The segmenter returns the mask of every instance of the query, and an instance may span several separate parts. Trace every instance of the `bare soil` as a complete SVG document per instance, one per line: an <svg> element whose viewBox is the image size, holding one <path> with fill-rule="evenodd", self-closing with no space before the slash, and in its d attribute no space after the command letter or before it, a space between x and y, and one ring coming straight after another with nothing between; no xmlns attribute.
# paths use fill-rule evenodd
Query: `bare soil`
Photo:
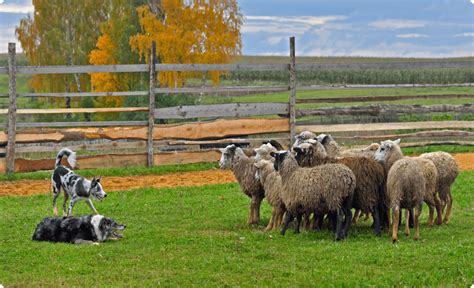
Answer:
<svg viewBox="0 0 474 288"><path fill-rule="evenodd" d="M102 182L105 191L120 191L146 187L153 187L157 188L170 187L195 186L214 184L232 183L236 181L231 171L216 170L175 173L160 175L129 176L125 177L103 177ZM21 196L50 193L50 179L42 180L30 180L8 181L0 182L0 196L10 196L12 195ZM461 170L474 170L474 153L461 153L457 154L453 154L457 161Z"/></svg>

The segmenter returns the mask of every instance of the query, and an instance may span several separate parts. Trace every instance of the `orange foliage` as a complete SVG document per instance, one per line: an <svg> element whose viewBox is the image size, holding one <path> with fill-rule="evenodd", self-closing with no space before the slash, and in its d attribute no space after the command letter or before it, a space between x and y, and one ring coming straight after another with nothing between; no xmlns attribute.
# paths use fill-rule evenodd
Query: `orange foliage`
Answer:
<svg viewBox="0 0 474 288"><path fill-rule="evenodd" d="M191 2L179 0L162 0L159 11L164 15L155 15L147 4L137 8L139 20L142 32L130 38L130 45L133 51L137 51L148 62L149 53L152 41L156 41L157 57L161 63L204 63L208 64L227 63L231 61L233 57L240 54L241 46L240 27L242 23L242 17L235 0L210 1L196 0ZM179 87L183 85L186 78L193 77L197 73L181 72L163 72L159 74L159 79L162 86ZM220 72L214 71L209 74L214 83L218 84Z"/></svg>

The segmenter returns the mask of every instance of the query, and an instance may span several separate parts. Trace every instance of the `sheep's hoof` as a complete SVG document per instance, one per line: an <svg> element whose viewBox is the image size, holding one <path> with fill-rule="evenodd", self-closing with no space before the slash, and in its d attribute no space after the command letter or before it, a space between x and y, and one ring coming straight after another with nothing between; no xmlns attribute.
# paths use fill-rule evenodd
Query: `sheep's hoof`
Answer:
<svg viewBox="0 0 474 288"><path fill-rule="evenodd" d="M415 236L414 240L416 241L420 240L420 237L419 236Z"/></svg>
<svg viewBox="0 0 474 288"><path fill-rule="evenodd" d="M394 245L397 241L397 238L392 238L392 242Z"/></svg>

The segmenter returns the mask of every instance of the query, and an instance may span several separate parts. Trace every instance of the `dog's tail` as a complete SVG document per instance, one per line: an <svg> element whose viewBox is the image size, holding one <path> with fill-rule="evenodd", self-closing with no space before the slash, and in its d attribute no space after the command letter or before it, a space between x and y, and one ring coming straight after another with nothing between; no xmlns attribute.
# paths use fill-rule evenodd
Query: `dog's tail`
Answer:
<svg viewBox="0 0 474 288"><path fill-rule="evenodd" d="M67 158L68 163L70 164L71 168L74 168L76 164L76 153L71 150L67 148L62 148L57 155L55 165L55 167L57 167L61 165L61 161L63 156L66 156Z"/></svg>

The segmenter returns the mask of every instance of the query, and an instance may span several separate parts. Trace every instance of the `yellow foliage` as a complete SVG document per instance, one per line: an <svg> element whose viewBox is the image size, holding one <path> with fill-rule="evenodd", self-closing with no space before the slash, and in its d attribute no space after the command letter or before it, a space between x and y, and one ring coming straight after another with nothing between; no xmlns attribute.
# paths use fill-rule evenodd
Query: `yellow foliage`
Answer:
<svg viewBox="0 0 474 288"><path fill-rule="evenodd" d="M133 51L137 51L148 62L150 48L152 41L156 41L156 54L161 63L182 63L186 64L195 63L207 64L226 63L230 62L233 57L240 54L241 48L240 27L242 23L242 15L239 11L235 0L209 1L202 1L162 0L159 11L164 15L155 15L147 4L137 8L139 20L142 32L130 38L130 45ZM183 72L163 72L159 74L159 79L162 86L177 87L183 86L186 78L195 77L197 73ZM214 71L209 74L214 83L218 84L220 72Z"/></svg>

